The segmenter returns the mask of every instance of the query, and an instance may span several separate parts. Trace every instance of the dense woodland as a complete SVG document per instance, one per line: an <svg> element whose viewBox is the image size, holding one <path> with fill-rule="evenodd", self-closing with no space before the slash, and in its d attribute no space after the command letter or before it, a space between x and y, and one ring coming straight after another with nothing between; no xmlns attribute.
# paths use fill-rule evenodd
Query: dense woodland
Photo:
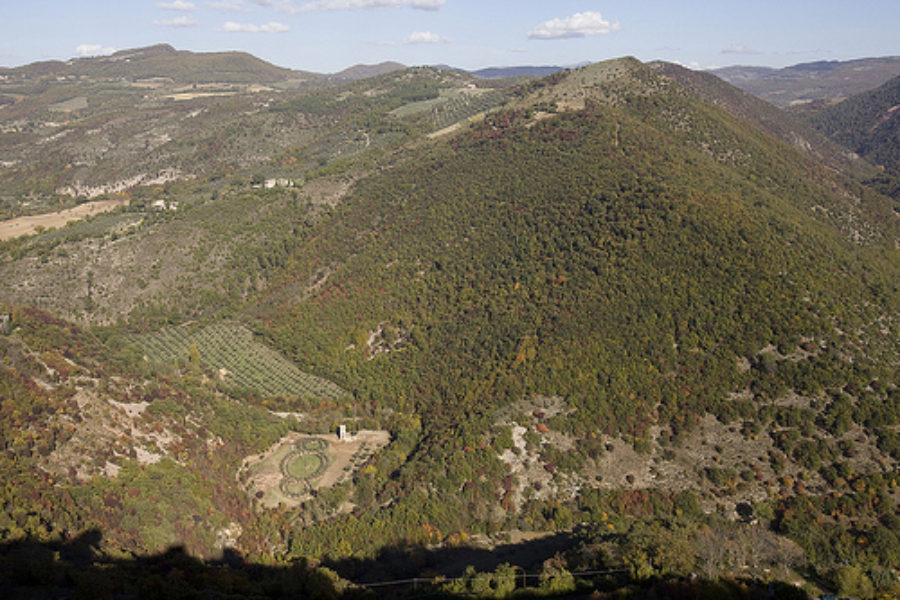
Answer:
<svg viewBox="0 0 900 600"><path fill-rule="evenodd" d="M845 146L872 160L876 164L886 166L896 166L900 161L900 151L896 146L898 131L897 118L893 114L900 91L900 77L895 77L883 85L873 90L853 97L813 113L810 117L811 122L819 129Z"/></svg>
<svg viewBox="0 0 900 600"><path fill-rule="evenodd" d="M869 182L871 186L900 202L900 143L900 115L896 108L900 99L900 77L895 77L880 87L846 99L836 104L823 106L820 102L802 108L798 111L807 118L811 124L831 138L877 165L881 172L871 178Z"/></svg>
<svg viewBox="0 0 900 600"><path fill-rule="evenodd" d="M429 141L421 136L437 127L418 106L397 117L397 108L439 100L442 88L429 70L382 78L396 87L378 98L319 89L270 110L279 115L337 116L335 135L381 134L383 142L336 161L321 160L316 140L287 150L279 160L307 183L349 181L340 203L316 203L301 189L262 190L253 173L207 190L197 181L140 193L173 195L184 203L176 212L156 213L140 203L87 223L108 225L73 236L77 226L3 244L6 273L24 264L74 264L94 243L110 252L173 230L193 233L190 274L167 292L150 277L128 313L91 320L97 306L77 297L82 326L3 297L12 332L0 336L1 457L0 584L18 592L39 584L79 593L100 580L133 596L151 588L176 597L210 585L215 596L372 595L360 584L411 578L435 594L504 597L596 591L599 597L757 597L834 591L856 597L896 597L900 562L898 330L900 263L894 202L855 177L826 167L632 58L558 74L504 91L507 103L455 134ZM390 431L391 441L344 485L322 490L300 506L260 510L234 477L243 457L266 450L290 430L326 433L343 421ZM302 392L228 383L199 339L223 323L243 323L261 343L338 392ZM686 490L661 476L658 484L603 479L603 461L624 447L661 472L702 444ZM478 553L476 540L511 541L514 533L563 535L563 543L535 542L527 564L491 561ZM728 447L699 441L713 425L762 454L731 461ZM151 361L146 340L165 341L175 330L189 350ZM538 456L542 478L512 470L510 457ZM278 418L269 409L303 412L303 420ZM63 460L84 439L81 463ZM559 409L546 416L536 400L547 398ZM126 230L111 225L134 216L140 219ZM116 435L88 430L92 418ZM138 460L148 451L161 457L154 463Z"/></svg>

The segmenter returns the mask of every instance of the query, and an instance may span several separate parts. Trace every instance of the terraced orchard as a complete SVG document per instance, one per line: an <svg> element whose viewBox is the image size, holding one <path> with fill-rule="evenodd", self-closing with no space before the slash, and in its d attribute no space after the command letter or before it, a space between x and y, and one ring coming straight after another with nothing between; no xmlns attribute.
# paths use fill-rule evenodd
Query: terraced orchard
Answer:
<svg viewBox="0 0 900 600"><path fill-rule="evenodd" d="M435 129L441 129L480 113L485 112L501 104L506 100L506 96L503 92L495 90L479 91L475 94L473 90L466 90L470 93L460 93L450 96L445 103L434 107L433 118Z"/></svg>
<svg viewBox="0 0 900 600"><path fill-rule="evenodd" d="M470 88L441 89L439 96L435 98L409 103L391 111L392 116L404 117L425 112L429 112L436 130L442 129L480 113L483 113L504 103L507 99L507 95L501 90Z"/></svg>
<svg viewBox="0 0 900 600"><path fill-rule="evenodd" d="M128 335L125 340L139 347L149 361L157 363L186 364L196 359L203 367L217 371L226 383L236 388L269 397L324 398L334 400L346 398L348 393L332 382L301 371L281 354L254 339L251 332L237 323L219 323L196 329L189 326L170 327L152 333Z"/></svg>

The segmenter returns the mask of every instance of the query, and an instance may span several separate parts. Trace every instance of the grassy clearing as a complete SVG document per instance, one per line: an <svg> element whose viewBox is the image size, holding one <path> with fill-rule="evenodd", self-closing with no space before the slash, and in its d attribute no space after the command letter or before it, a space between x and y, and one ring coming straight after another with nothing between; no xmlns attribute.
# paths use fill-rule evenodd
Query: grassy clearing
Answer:
<svg viewBox="0 0 900 600"><path fill-rule="evenodd" d="M288 397L340 399L347 397L347 392L329 381L303 372L281 354L254 340L251 332L239 324L231 323L219 323L195 330L187 326L173 327L147 334L129 335L126 339L140 348L151 362L183 364L191 360L192 347L196 348L196 358L204 368L217 370L226 382L236 388L269 397Z"/></svg>
<svg viewBox="0 0 900 600"><path fill-rule="evenodd" d="M312 478L321 470L323 470L326 462L319 454L300 454L292 457L285 465L285 474L297 479L304 480Z"/></svg>
<svg viewBox="0 0 900 600"><path fill-rule="evenodd" d="M247 477L252 480L261 477L269 477L273 476L280 479L280 464L292 451L289 444L283 444L277 446L265 460L254 462L247 468Z"/></svg>
<svg viewBox="0 0 900 600"><path fill-rule="evenodd" d="M84 96L79 96L48 106L49 110L60 112L69 112L79 110L85 110L88 106L88 99Z"/></svg>

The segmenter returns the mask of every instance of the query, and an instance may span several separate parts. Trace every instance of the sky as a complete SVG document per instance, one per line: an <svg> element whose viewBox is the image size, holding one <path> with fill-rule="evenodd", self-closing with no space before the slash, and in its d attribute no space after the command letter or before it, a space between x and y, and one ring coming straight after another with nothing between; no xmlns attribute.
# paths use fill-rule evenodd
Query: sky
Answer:
<svg viewBox="0 0 900 600"><path fill-rule="evenodd" d="M900 11L895 0L789 0L771 1L631 0L621 1L563 0L111 0L0 0L0 66L12 67L43 60L103 55L126 49L168 42L177 49L201 52L236 50L247 52L282 67L329 74L357 64L371 64L392 60L408 65L444 64L471 70L492 66L537 65L567 66L630 55L643 61L661 59L701 69L741 64L777 67L819 60L843 60L874 56L900 55Z"/></svg>

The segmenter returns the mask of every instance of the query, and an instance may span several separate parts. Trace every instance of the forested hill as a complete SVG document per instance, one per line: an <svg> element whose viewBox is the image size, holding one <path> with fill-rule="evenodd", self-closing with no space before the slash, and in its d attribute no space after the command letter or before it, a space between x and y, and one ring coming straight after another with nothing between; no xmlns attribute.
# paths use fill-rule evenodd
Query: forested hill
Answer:
<svg viewBox="0 0 900 600"><path fill-rule="evenodd" d="M851 97L838 103L809 114L809 121L821 131L836 141L853 150L876 164L893 169L900 168L900 77L895 77L880 87Z"/></svg>
<svg viewBox="0 0 900 600"><path fill-rule="evenodd" d="M265 326L273 341L300 362L318 364L366 400L402 399L431 417L460 418L477 405L502 404L533 392L568 397L582 409L576 421L587 424L586 412L594 413L599 429L642 436L655 421L648 416L664 408L682 416L715 408L740 378L734 362L773 344L829 339L843 319L869 321L893 313L896 296L894 249L898 224L887 200L813 164L794 151L630 60L589 66L523 90L523 99L446 144L435 144L422 158L359 182L352 196L297 255L297 278L306 279L327 264L338 264L326 287L285 314L268 316ZM385 323L407 333L409 350L370 360L364 342L343 350ZM672 370L692 382L660 405ZM890 354L897 339L874 333L866 344ZM878 302L867 299L871 289L880 289Z"/></svg>
<svg viewBox="0 0 900 600"><path fill-rule="evenodd" d="M438 129L422 125L437 102L467 101L463 91L447 97L431 70L405 70L378 80L379 98L364 87L324 90L274 108L351 118L359 151L297 168L295 190L224 186L206 195L195 181L188 205L125 227L50 244L42 237L3 246L9 290L42 285L29 267L53 265L88 291L67 304L90 313L99 273L80 274L140 239L173 239L144 249L148 280L129 291L134 308L117 323L85 332L33 309L12 309L13 330L1 348L17 366L0 371L9 397L6 438L18 440L0 465L17 482L37 468L58 467L24 496L14 486L5 488L4 536L54 535L54 511L30 499L45 489L92 500L83 512L66 500L65 527L73 531L98 523L116 544L138 553L188 541L192 551L213 554L228 545L269 564L314 558L353 580L464 573L429 551L564 532L565 553L548 541L529 558L547 594L633 585L632 590L699 572L706 578L773 578L861 596L897 591L900 392L899 387L900 221L889 200L846 173L790 146L733 110L716 105L658 69L625 57L532 80L498 94L504 105ZM388 445L355 451L333 483L292 502L291 453L304 446L286 433L327 436L339 424L383 432ZM432 584L441 594L499 595L513 567L485 561L459 578ZM223 344L214 335L236 330L255 367L288 374L277 393L222 362ZM116 424L115 435L103 437L78 420L80 398ZM184 272L169 279L156 269L177 246L174 231L197 243L198 251L178 251ZM67 470L54 444L76 445L88 457ZM624 573L623 579L575 580L570 571ZM182 515L169 526L149 510L160 497L165 511ZM394 135L379 149L366 142L380 130ZM284 450L271 473L257 465ZM271 489L253 488L254 477L277 482ZM342 190L327 202L315 200L321 190ZM325 470L330 460L300 456ZM103 359L103 345L123 349ZM182 480L190 495L172 488Z"/></svg>
<svg viewBox="0 0 900 600"><path fill-rule="evenodd" d="M826 414L846 389L873 389L873 408L896 396L897 220L888 200L817 164L633 60L625 59L575 70L520 89L521 99L446 144L435 144L421 158L359 182L351 196L296 255L296 280L306 280L326 264L334 267L325 287L286 312L265 315L260 327L275 346L355 392L359 403L421 414L422 440L377 497L393 503L388 515L370 512L373 523L416 523L423 515L442 531L553 521L542 508L572 485L584 511L595 488L618 489L643 476L647 486L675 490L708 467L719 486L729 479L712 455L686 466L682 450L710 414L739 431L734 444L752 443L759 431L789 431L794 442L769 447L777 455L783 452L793 474L840 463L837 437L827 437ZM518 471L515 483L500 484L494 474L506 468L489 453L472 454L465 449L508 444L508 427L534 427L535 397L565 400L547 426L570 442L566 447L535 436L531 443L553 475L548 482ZM665 465L648 474L604 471L604 443L620 437ZM759 489L752 481L778 480L777 472L745 456L725 463L733 474L763 469L734 491L729 501L754 498ZM336 520L326 530L337 536L351 535L360 522ZM320 552L323 542L297 540L299 552ZM826 495L834 492L823 475L807 481ZM379 354L371 340L385 336L392 351ZM849 405L868 402L866 394L849 394Z"/></svg>
<svg viewBox="0 0 900 600"><path fill-rule="evenodd" d="M657 62L649 64L664 75L673 79L703 99L727 111L734 116L766 132L819 162L841 171L858 173L864 176L871 175L873 171L870 165L861 160L844 145L830 139L825 133L818 131L803 118L781 109L706 72L694 71L671 63Z"/></svg>
<svg viewBox="0 0 900 600"><path fill-rule="evenodd" d="M813 126L836 142L855 152L880 169L871 179L872 186L895 199L900 207L900 107L900 77L896 77L879 87L848 98L836 104L823 106L820 102L796 108L797 115L808 120Z"/></svg>

